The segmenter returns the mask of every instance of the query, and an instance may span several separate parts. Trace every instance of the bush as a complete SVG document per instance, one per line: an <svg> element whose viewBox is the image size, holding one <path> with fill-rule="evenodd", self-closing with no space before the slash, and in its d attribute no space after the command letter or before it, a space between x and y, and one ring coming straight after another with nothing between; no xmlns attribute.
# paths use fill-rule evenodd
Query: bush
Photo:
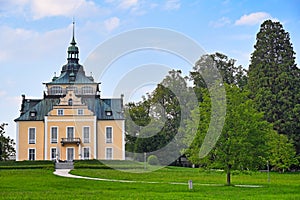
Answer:
<svg viewBox="0 0 300 200"><path fill-rule="evenodd" d="M150 155L147 160L148 164L151 165L159 165L159 161L157 157L158 156L153 155Z"/></svg>

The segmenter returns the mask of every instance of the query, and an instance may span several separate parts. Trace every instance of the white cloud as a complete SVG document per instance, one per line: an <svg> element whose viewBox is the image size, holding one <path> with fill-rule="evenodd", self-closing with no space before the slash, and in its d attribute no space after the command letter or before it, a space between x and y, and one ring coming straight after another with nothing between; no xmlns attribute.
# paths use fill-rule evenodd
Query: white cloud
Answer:
<svg viewBox="0 0 300 200"><path fill-rule="evenodd" d="M119 8L123 9L127 9L137 6L138 2L138 0L121 0L119 4Z"/></svg>
<svg viewBox="0 0 300 200"><path fill-rule="evenodd" d="M164 6L164 9L167 10L176 10L180 8L181 4L180 5L180 0L167 0Z"/></svg>
<svg viewBox="0 0 300 200"><path fill-rule="evenodd" d="M14 16L20 16L36 20L46 17L61 16L72 17L77 16L84 17L107 12L96 5L93 1L89 0L30 0L13 0L15 1L10 1L3 3L1 1L1 16L7 17Z"/></svg>
<svg viewBox="0 0 300 200"><path fill-rule="evenodd" d="M86 10L86 11L90 10L95 10L95 5L93 2L84 0L75 0L77 1L71 0L63 0L65 1L57 0L32 0L31 3L31 9L33 16L34 19L39 19L44 17L55 16L74 16L78 15L80 9L81 10Z"/></svg>
<svg viewBox="0 0 300 200"><path fill-rule="evenodd" d="M223 17L221 18L216 21L209 22L211 23L209 24L213 27L217 28L222 27L231 23L231 20L230 19L226 17Z"/></svg>
<svg viewBox="0 0 300 200"><path fill-rule="evenodd" d="M111 17L113 18L110 18L104 21L104 25L107 31L109 31L109 32L117 28L118 26L119 28L120 23L120 19L116 17Z"/></svg>
<svg viewBox="0 0 300 200"><path fill-rule="evenodd" d="M262 23L265 20L270 19L275 20L277 19L272 18L272 17L269 13L263 12L254 12L256 13L251 13L247 15L244 15L239 19L235 21L235 25L254 25Z"/></svg>

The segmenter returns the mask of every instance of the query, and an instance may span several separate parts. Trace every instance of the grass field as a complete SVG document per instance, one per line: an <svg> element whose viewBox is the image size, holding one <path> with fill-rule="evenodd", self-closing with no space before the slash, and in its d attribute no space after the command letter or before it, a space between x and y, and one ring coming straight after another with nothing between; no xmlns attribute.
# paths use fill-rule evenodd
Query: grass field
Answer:
<svg viewBox="0 0 300 200"><path fill-rule="evenodd" d="M111 182L68 178L53 176L53 170L47 169L0 169L0 198L3 199L300 199L300 174L293 174L287 173L283 174L275 173L271 173L271 181L268 183L267 173L252 172L247 174L238 173L234 174L232 178L233 184L255 185L263 186L258 188L229 186L224 186L226 176L223 172L211 171L199 171L199 169L168 167L160 170L148 173L128 173L110 169L86 169L82 168L73 170L71 174L94 177L123 180L143 181L143 183L139 182L129 183ZM189 179L193 180L194 185L193 190L189 190L187 185ZM187 184L170 184L170 182L183 183ZM157 182L155 183L146 183L148 182Z"/></svg>

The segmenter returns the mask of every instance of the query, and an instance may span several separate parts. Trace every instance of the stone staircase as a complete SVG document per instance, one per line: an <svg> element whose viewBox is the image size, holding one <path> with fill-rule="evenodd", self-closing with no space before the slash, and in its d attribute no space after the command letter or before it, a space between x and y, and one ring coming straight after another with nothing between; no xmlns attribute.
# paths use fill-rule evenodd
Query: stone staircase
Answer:
<svg viewBox="0 0 300 200"><path fill-rule="evenodd" d="M67 161L69 162L56 162L55 165L55 169L74 169L74 165L72 161Z"/></svg>

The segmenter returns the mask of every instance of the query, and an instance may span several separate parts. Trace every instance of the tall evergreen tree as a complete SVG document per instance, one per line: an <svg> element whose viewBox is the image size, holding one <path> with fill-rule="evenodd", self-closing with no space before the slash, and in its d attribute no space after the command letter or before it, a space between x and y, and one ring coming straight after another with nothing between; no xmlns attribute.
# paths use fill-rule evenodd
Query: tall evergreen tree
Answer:
<svg viewBox="0 0 300 200"><path fill-rule="evenodd" d="M258 109L264 112L266 120L274 124L274 129L280 133L285 134L294 141L297 149L297 152L300 153L300 125L299 121L300 115L299 105L300 93L299 70L295 63L295 54L290 39L289 33L284 30L280 22L273 22L270 20L266 20L261 26L256 38L256 43L251 58L251 63L249 67L249 87Z"/></svg>

